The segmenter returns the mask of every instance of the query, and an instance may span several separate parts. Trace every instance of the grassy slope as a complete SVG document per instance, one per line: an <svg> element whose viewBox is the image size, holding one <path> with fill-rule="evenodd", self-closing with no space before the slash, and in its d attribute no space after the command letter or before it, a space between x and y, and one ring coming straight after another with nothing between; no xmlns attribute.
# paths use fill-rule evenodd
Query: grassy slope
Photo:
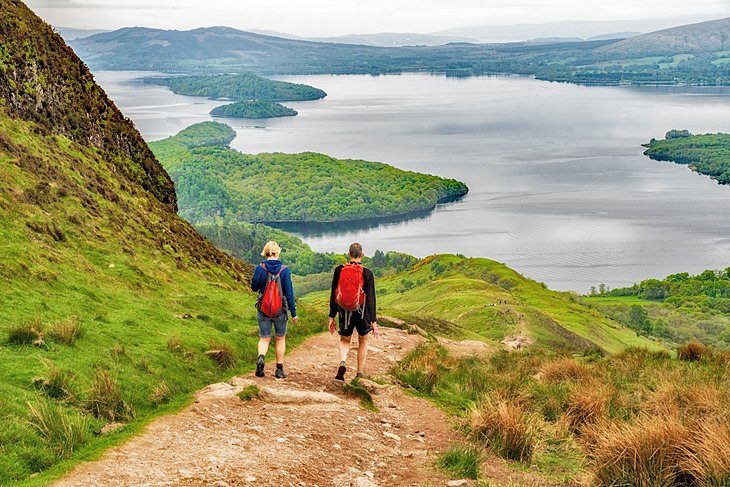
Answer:
<svg viewBox="0 0 730 487"><path fill-rule="evenodd" d="M59 461L53 443L48 443L28 423L28 403L35 405L47 398L33 386L33 378L47 376L46 360L67 371L74 399L60 404L64 412L84 411L97 369L107 370L120 386L124 400L132 407L139 422L143 421L160 407L208 384L249 368L254 358L257 328L253 311L254 296L223 267L229 259L210 248L207 258L193 253L185 244L206 250L206 241L189 239L192 229L145 193L127 194L108 166L93 150L85 149L60 136L38 137L33 131L33 124L0 116L0 133L9 135L14 144L12 152L0 148L0 301L3 305L0 314L0 484L24 478ZM8 343L9 332L23 323L38 322L47 330L68 320L80 322L82 336L71 346L60 343L45 335L46 347ZM73 194L73 179L85 184L68 161L94 169L99 184L112 189L118 201L111 201L89 190L85 204ZM19 159L33 156L39 164L55 165L62 173L46 188L46 199L36 191L43 179L19 166ZM230 345L238 361L237 367L225 371L203 353L211 347L211 339ZM304 315L303 323L293 335L295 341L318 327ZM81 455L87 455L107 440L88 435L90 440ZM161 401L152 401L151 396L163 381L170 390ZM95 432L108 421L87 415ZM170 340L179 340L180 346L172 350ZM238 277L245 282L247 272ZM178 318L187 313L191 319Z"/></svg>
<svg viewBox="0 0 730 487"><path fill-rule="evenodd" d="M579 303L574 295L548 290L541 284L524 277L502 264L486 259L469 259L453 255L437 255L425 259L408 271L397 275L379 279L377 283L379 313L414 321L434 333L462 339L479 339L492 343L519 332L521 315L525 333L534 338L538 344L558 349L584 350L596 345L612 353L633 346L659 349L659 345L636 334L602 314ZM306 297L305 301L322 303L327 298L326 293L315 293Z"/></svg>

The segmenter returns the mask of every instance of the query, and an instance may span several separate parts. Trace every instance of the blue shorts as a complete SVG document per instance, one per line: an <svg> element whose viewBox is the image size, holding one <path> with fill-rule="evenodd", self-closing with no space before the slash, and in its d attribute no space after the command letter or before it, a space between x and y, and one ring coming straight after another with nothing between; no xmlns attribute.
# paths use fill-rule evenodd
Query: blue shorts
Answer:
<svg viewBox="0 0 730 487"><path fill-rule="evenodd" d="M259 326L260 338L271 338L272 328L273 327L277 337L281 337L286 336L286 331L288 320L288 313L284 312L281 313L277 316L272 318L265 315L260 311L257 312L257 319Z"/></svg>

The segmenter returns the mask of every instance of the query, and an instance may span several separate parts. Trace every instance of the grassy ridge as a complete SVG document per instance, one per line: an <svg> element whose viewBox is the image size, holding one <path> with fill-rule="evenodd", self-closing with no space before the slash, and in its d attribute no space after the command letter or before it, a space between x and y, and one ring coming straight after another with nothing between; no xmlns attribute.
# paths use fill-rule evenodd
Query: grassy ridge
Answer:
<svg viewBox="0 0 730 487"><path fill-rule="evenodd" d="M431 208L442 199L466 194L468 188L462 183L455 180L401 170L381 163L355 160L340 160L318 153L285 154L281 153L251 155L241 153L226 146L192 147L179 139L178 135L149 145L175 181L181 216L195 224L219 221L248 222L270 222L293 221L327 222L399 215ZM205 122L187 128L181 134L187 138L201 129L206 135L200 137L201 145L210 132L228 133L231 129L222 123Z"/></svg>
<svg viewBox="0 0 730 487"><path fill-rule="evenodd" d="M492 343L498 342L508 336L522 334L531 337L537 344L555 349L582 351L599 347L609 352L617 352L628 347L639 346L657 349L661 347L603 314L580 303L578 297L569 293L551 291L541 284L524 277L502 264L486 259L466 258L454 255L437 255L422 260L412 268L400 274L379 279L377 283L379 313L417 323L434 334L462 339L477 339ZM327 297L320 293L305 297L309 301L323 300Z"/></svg>

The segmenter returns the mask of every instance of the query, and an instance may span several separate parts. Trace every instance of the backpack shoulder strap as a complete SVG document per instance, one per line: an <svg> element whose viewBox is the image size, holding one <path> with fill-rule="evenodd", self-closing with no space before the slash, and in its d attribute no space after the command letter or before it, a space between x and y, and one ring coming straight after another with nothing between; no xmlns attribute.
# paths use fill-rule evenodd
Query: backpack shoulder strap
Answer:
<svg viewBox="0 0 730 487"><path fill-rule="evenodd" d="M278 276L282 273L285 268L286 270L286 266L284 265L282 265L279 272L277 273L277 277Z"/></svg>

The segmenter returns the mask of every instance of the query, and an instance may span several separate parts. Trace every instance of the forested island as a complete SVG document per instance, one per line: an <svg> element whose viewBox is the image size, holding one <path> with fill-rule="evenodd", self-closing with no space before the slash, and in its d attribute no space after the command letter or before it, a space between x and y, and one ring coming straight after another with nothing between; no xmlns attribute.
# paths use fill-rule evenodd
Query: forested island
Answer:
<svg viewBox="0 0 730 487"><path fill-rule="evenodd" d="M224 144L210 146L210 140L224 140L230 136L232 129L223 123L203 122L189 127L173 137L149 144L154 153L170 174L176 185L180 215L195 224L225 219L242 222L330 222L394 216L432 208L440 201L465 195L469 189L459 181L398 169L382 163L356 160L339 160L323 154L308 152L296 154L270 153L253 155L240 153Z"/></svg>
<svg viewBox="0 0 730 487"><path fill-rule="evenodd" d="M721 184L730 184L730 134L719 133L715 134L692 135L688 130L670 130L666 135L664 140L652 139L647 145L644 154L654 160L672 162L689 165L691 169L701 174L710 176Z"/></svg>
<svg viewBox="0 0 730 487"><path fill-rule="evenodd" d="M272 80L251 74L222 75L200 76L160 77L145 78L145 82L167 86L176 94L192 96L202 96L214 99L226 99L238 101L244 101L257 100L273 102L314 100L324 98L327 94L322 90L311 86Z"/></svg>
<svg viewBox="0 0 730 487"><path fill-rule="evenodd" d="M299 113L292 108L286 107L278 103L261 100L254 100L250 101L243 101L217 107L210 111L210 115L214 117L229 118L261 119L262 118L274 118L295 116Z"/></svg>

